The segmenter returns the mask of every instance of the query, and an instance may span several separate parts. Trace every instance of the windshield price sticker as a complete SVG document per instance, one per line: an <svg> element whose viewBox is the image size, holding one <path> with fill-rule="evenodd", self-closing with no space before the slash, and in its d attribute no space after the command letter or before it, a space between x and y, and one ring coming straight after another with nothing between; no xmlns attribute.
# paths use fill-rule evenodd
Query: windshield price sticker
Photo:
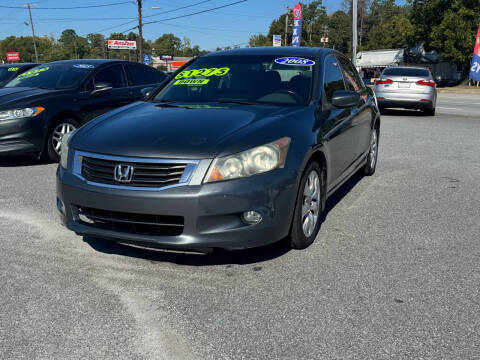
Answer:
<svg viewBox="0 0 480 360"><path fill-rule="evenodd" d="M8 71L11 72L15 72L19 70L19 68L17 67L12 67L8 68Z"/></svg>
<svg viewBox="0 0 480 360"><path fill-rule="evenodd" d="M211 80L207 79L182 79L180 80L176 80L174 84L175 85L204 85L206 84Z"/></svg>
<svg viewBox="0 0 480 360"><path fill-rule="evenodd" d="M48 70L49 68L50 67L46 67L42 68L31 70L22 74L17 77L19 80L32 77L37 76L41 73Z"/></svg>
<svg viewBox="0 0 480 360"><path fill-rule="evenodd" d="M93 65L89 64L74 64L73 67L83 69L93 69L94 67Z"/></svg>
<svg viewBox="0 0 480 360"><path fill-rule="evenodd" d="M304 58L292 57L284 57L282 58L278 58L274 60L275 62L276 63L284 65L297 66L311 66L315 64L315 61L308 59Z"/></svg>
<svg viewBox="0 0 480 360"><path fill-rule="evenodd" d="M220 68L205 68L199 69L185 70L181 72L175 76L175 79L189 78L192 77L203 76L207 77L214 76L223 76L227 74L229 72L230 68L226 67L222 67Z"/></svg>

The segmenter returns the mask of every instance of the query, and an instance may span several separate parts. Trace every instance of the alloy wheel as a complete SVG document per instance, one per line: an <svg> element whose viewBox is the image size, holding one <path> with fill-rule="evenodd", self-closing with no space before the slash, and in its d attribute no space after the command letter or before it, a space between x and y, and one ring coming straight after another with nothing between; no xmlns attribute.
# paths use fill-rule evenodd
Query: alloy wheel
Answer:
<svg viewBox="0 0 480 360"><path fill-rule="evenodd" d="M370 152L369 154L370 166L371 169L374 169L376 164L377 158L378 140L377 131L375 128L372 133L371 139Z"/></svg>
<svg viewBox="0 0 480 360"><path fill-rule="evenodd" d="M53 149L54 149L57 154L60 154L61 150L61 143L64 135L71 132L75 130L76 128L75 126L69 123L62 123L57 125L53 131L51 139Z"/></svg>
<svg viewBox="0 0 480 360"><path fill-rule="evenodd" d="M302 226L303 232L306 237L310 237L313 233L316 227L318 221L320 208L320 182L318 173L313 169L309 174L305 185L303 193L302 208Z"/></svg>

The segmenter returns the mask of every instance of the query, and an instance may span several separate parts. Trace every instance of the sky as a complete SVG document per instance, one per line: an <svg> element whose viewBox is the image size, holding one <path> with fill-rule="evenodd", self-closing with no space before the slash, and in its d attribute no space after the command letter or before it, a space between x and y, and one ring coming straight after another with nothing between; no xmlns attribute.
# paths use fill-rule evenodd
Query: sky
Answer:
<svg viewBox="0 0 480 360"><path fill-rule="evenodd" d="M299 0L247 0L234 5L183 18L171 19L178 17L230 4L241 0L143 0L143 10L144 22L160 20L162 22L144 25L144 38L154 40L164 33L172 33L181 38L188 37L192 45L197 45L206 50L213 50L217 47L245 45L252 34L266 33L272 20L285 12L286 6L293 7ZM135 26L137 21L137 8L135 0L32 0L32 13L36 36L51 35L58 38L63 29L72 28L81 36L94 32L99 32L107 36L112 32L123 32ZM0 39L10 35L21 36L31 36L31 28L23 23L29 21L27 8L21 8L27 0L0 0ZM340 8L341 0L322 0L329 14ZM41 9L50 8L95 6L114 3L118 5L102 7L77 9ZM18 7L20 8L6 8L1 6Z"/></svg>

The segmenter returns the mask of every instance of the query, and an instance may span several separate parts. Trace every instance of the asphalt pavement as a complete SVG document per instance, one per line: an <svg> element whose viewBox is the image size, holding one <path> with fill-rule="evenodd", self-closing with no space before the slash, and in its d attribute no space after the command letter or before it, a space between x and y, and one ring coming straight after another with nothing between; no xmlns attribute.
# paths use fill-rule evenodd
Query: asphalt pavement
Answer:
<svg viewBox="0 0 480 360"><path fill-rule="evenodd" d="M382 117L379 164L373 177L355 177L328 200L325 222L314 244L304 251L289 251L277 244L258 249L219 255L202 255L151 250L81 238L60 226L55 205L55 164L39 164L27 158L0 158L0 359L458 359L480 359L480 96L439 94L436 117L424 116L414 111L391 111Z"/></svg>

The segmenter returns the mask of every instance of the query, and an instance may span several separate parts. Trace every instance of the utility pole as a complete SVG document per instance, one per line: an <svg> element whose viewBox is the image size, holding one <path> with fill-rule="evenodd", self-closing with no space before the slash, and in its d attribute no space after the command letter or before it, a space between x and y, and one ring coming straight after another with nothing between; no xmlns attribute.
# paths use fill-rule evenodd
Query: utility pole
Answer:
<svg viewBox="0 0 480 360"><path fill-rule="evenodd" d="M289 11L290 11L288 7L287 7L285 22L285 33L284 46L287 46L288 30L288 19Z"/></svg>
<svg viewBox="0 0 480 360"><path fill-rule="evenodd" d="M33 46L34 44L35 59L37 63L39 62L38 58L38 54L36 44L34 29L34 26L32 18L30 3L27 4L27 5L29 13L31 29L32 30Z"/></svg>
<svg viewBox="0 0 480 360"><path fill-rule="evenodd" d="M352 3L352 28L353 32L352 37L352 62L355 68L357 64L356 60L357 56L357 45L358 41L357 30L357 13L358 7L357 0L353 0Z"/></svg>
<svg viewBox="0 0 480 360"><path fill-rule="evenodd" d="M137 0L138 10L138 25L139 37L138 42L139 56L139 62L143 62L143 40L142 21L142 0Z"/></svg>

